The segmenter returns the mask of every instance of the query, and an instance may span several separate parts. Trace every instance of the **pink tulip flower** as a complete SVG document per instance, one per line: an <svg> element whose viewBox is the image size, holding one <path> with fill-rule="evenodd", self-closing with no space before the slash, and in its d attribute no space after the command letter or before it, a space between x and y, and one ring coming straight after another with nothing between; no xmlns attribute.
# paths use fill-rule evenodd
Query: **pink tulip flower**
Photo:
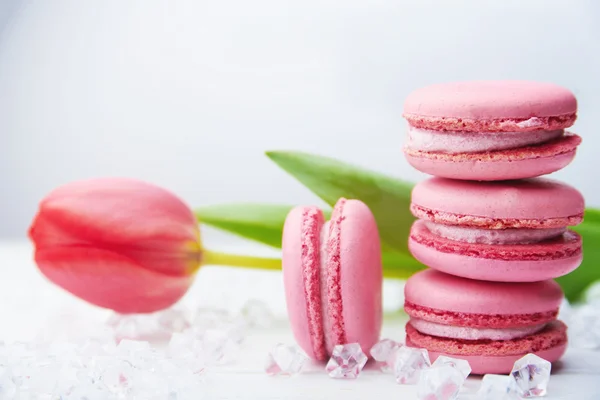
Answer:
<svg viewBox="0 0 600 400"><path fill-rule="evenodd" d="M54 190L41 201L37 214L29 230L29 235L35 246L35 260L40 270L49 280L76 296L90 303L122 313L149 313L169 307L180 299L188 290L201 263L202 252L199 230L195 215L179 198L162 188L143 182L130 179L115 178L111 179L95 179L70 183Z"/></svg>

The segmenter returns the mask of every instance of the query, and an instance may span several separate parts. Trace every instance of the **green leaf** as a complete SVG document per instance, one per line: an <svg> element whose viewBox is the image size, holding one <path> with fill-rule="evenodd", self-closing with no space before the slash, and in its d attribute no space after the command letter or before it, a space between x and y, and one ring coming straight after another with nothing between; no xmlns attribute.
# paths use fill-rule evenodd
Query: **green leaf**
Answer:
<svg viewBox="0 0 600 400"><path fill-rule="evenodd" d="M278 248L281 248L281 243L283 226L286 216L293 207L289 205L247 204L239 204L232 203L226 204L207 206L196 209L195 213L199 221L206 224L254 241Z"/></svg>
<svg viewBox="0 0 600 400"><path fill-rule="evenodd" d="M277 248L281 248L281 244L283 228L286 216L294 206L291 205L248 203L229 203L227 204L213 205L201 207L194 210L196 216L200 223L212 226L244 238ZM323 210L326 219L330 217L330 210Z"/></svg>
<svg viewBox="0 0 600 400"><path fill-rule="evenodd" d="M571 228L581 234L583 239L583 249L584 259L582 265L574 271L567 275L557 279L570 302L580 300L585 289L600 278L600 210L596 209L586 209L584 219L584 221L581 225Z"/></svg>
<svg viewBox="0 0 600 400"><path fill-rule="evenodd" d="M409 254L395 252L393 251L384 250L382 253L383 275L388 278L407 279L414 273L424 268L426 268Z"/></svg>
<svg viewBox="0 0 600 400"><path fill-rule="evenodd" d="M195 210L196 215L200 222L251 240L278 248L281 248L281 239L285 218L293 206L289 205L256 204L240 203L228 203L230 204L215 205L202 207ZM384 273L386 277L402 279L408 278L411 274L424 267L410 255L386 250L382 255L382 261L384 265ZM329 218L331 210L324 210L325 217Z"/></svg>
<svg viewBox="0 0 600 400"><path fill-rule="evenodd" d="M331 206L341 197L360 200L367 204L376 218L381 239L385 249L389 249L402 254L408 255L407 241L411 225L414 219L409 210L412 185L382 174L357 167L331 158L299 152L275 151L270 151L265 154L277 164Z"/></svg>
<svg viewBox="0 0 600 400"><path fill-rule="evenodd" d="M590 226L592 225L600 228L600 209L587 208L585 211L583 224L579 226Z"/></svg>

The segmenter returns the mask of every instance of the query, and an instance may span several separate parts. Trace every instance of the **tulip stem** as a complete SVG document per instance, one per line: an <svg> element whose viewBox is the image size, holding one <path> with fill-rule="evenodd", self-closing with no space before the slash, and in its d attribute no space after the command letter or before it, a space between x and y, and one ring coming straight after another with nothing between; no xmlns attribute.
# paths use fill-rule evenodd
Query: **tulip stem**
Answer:
<svg viewBox="0 0 600 400"><path fill-rule="evenodd" d="M203 265L216 265L254 269L271 270L281 270L282 262L280 258L269 258L239 255L217 252L204 249L203 252ZM406 280L412 273L396 268L391 268L383 266L383 278Z"/></svg>
<svg viewBox="0 0 600 400"><path fill-rule="evenodd" d="M255 269L272 270L281 270L281 259L277 258L254 257L254 256L239 255L217 252L204 249L203 252L203 258L202 265L218 265L236 267Z"/></svg>

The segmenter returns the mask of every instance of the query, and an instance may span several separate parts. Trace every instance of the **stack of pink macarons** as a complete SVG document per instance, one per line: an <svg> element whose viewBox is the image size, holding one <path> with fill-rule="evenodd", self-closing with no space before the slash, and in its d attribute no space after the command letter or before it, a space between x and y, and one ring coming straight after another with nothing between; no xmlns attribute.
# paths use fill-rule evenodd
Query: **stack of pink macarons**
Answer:
<svg viewBox="0 0 600 400"><path fill-rule="evenodd" d="M406 327L406 344L428 349L433 362L438 355L467 359L476 374L510 372L514 362L525 354L533 353L551 362L558 360L565 351L567 341L566 326L556 318L563 294L559 285L553 279L566 274L578 267L582 259L582 237L568 229L583 220L584 200L578 191L563 183L539 177L562 169L573 160L580 137L565 130L575 122L577 105L574 95L568 90L553 84L521 81L476 81L433 85L415 91L406 99L404 116L408 121L408 140L404 151L409 163L417 169L434 177L420 183L413 189L411 211L417 219L411 230L409 247L414 257L430 268L416 274L408 280L405 290L405 309L411 318Z"/></svg>

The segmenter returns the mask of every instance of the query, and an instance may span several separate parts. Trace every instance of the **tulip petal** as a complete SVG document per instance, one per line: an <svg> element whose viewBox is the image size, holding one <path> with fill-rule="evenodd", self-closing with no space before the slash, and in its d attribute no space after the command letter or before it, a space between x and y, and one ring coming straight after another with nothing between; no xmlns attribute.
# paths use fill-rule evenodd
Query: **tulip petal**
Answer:
<svg viewBox="0 0 600 400"><path fill-rule="evenodd" d="M193 272L199 267L201 250L198 225L194 214L181 200L168 191L152 184L136 180L121 178L103 178L69 183L54 190L40 203L40 209L29 231L29 235L39 249L55 246L91 246L120 254L132 259L144 268L171 275L185 275Z"/></svg>
<svg viewBox="0 0 600 400"><path fill-rule="evenodd" d="M110 251L88 247L78 246L70 247L50 247L37 250L35 256L36 263L43 274L51 281L64 289L88 302L101 307L108 308L120 313L149 313L169 307L180 299L184 295L194 279L194 275L168 275L143 268L131 259Z"/></svg>

